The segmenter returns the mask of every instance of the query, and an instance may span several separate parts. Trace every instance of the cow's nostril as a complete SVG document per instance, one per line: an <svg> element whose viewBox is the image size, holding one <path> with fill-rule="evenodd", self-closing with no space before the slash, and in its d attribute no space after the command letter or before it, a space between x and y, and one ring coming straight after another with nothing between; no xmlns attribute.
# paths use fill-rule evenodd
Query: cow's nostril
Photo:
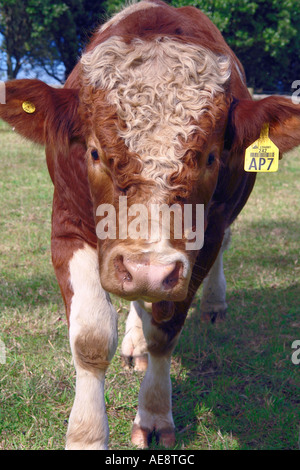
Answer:
<svg viewBox="0 0 300 470"><path fill-rule="evenodd" d="M123 261L123 257L122 255L118 255L114 260L114 266L116 275L118 279L122 282L127 281L127 282L131 282L132 280L132 276L128 270L126 268Z"/></svg>
<svg viewBox="0 0 300 470"><path fill-rule="evenodd" d="M167 264L152 264L147 256L129 256L120 252L113 255L112 260L112 273L117 284L117 289L122 295L131 296L131 300L141 298L149 302L156 302L167 299L171 296L176 296L179 291L183 275L184 266L182 262L178 260Z"/></svg>
<svg viewBox="0 0 300 470"><path fill-rule="evenodd" d="M163 286L167 289L170 289L174 287L178 284L180 276L181 276L183 267L182 268L182 263L178 262L177 262L175 267L171 273L165 278L163 282Z"/></svg>

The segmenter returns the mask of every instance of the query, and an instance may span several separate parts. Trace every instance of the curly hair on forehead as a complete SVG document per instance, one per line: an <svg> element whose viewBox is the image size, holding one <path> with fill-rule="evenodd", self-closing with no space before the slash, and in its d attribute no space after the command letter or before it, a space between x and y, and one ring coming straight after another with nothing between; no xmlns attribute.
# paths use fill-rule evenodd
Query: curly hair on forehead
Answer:
<svg viewBox="0 0 300 470"><path fill-rule="evenodd" d="M119 189L125 190L130 186L145 184L155 186L157 181L146 178L141 174L143 170L144 164L140 157L128 149L123 138L119 136L118 129L127 126L119 117L114 106L109 103L106 98L107 91L100 89L95 89L90 86L82 86L80 94L80 114L83 124L84 135L93 142L95 146L101 148L101 160L107 172L112 175ZM195 162L188 151L182 160L183 165L180 171L171 172L168 176L168 180L171 187L178 193L179 186L181 186L180 197L187 197L188 193L188 188L192 182L193 178L193 173L192 171L195 167Z"/></svg>
<svg viewBox="0 0 300 470"><path fill-rule="evenodd" d="M125 116L121 113L116 103L112 102L110 90L92 85L82 69L80 100L80 112L84 128L84 134L91 143L101 151L101 159L106 171L111 174L115 185L122 190L126 190L130 187L147 183L148 186L158 187L174 197L187 198L191 192L193 184L199 176L197 159L195 157L195 150L201 150L216 124L226 105L223 92L216 93L205 110L202 110L201 117L189 117L189 126L193 131L186 137L179 135L176 143L174 142L174 152L178 153L177 158L165 155L166 146L161 146L159 154L155 155L140 154L139 147L135 150L129 146L124 136L128 130L128 123ZM164 135L165 145L170 146L168 135ZM142 131L140 127L139 132L142 140ZM147 134L147 121L145 125ZM139 107L143 105L139 103Z"/></svg>
<svg viewBox="0 0 300 470"><path fill-rule="evenodd" d="M188 141L190 136L197 132L205 139L210 133L211 126L206 127L207 115L211 114L213 120L214 102L219 94L224 94L231 71L231 62L229 57L217 54L198 45L182 42L176 38L160 35L147 39L136 38L128 43L122 37L113 36L83 55L80 62L82 72L86 85L90 85L99 90L107 90L106 99L115 109L115 128L131 152L138 154L143 163L143 174L148 180L153 179L163 189L168 188L169 175L182 169L185 149L181 141Z"/></svg>
<svg viewBox="0 0 300 470"><path fill-rule="evenodd" d="M105 170L113 176L117 185L121 190L126 188L131 185L136 185L145 182L145 178L141 176L143 165L138 155L128 150L123 139L118 135L118 129L125 126L118 116L114 107L106 99L107 91L100 89L96 89L91 86L82 85L80 93L80 107L79 111L83 124L83 131L88 141L91 140L97 149L101 151L101 160L104 165Z"/></svg>

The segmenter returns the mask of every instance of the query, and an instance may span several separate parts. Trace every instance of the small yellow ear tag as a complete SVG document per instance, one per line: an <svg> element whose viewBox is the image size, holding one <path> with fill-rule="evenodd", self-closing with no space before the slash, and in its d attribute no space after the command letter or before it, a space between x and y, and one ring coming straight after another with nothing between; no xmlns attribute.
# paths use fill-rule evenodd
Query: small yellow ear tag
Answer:
<svg viewBox="0 0 300 470"><path fill-rule="evenodd" d="M30 114L34 113L36 109L34 104L33 103L29 101L26 101L22 103L22 107L25 112Z"/></svg>
<svg viewBox="0 0 300 470"><path fill-rule="evenodd" d="M269 124L265 124L262 129L259 139L247 148L245 153L244 170L248 172L276 172L278 169L279 154L279 150L277 146L273 143L269 137Z"/></svg>

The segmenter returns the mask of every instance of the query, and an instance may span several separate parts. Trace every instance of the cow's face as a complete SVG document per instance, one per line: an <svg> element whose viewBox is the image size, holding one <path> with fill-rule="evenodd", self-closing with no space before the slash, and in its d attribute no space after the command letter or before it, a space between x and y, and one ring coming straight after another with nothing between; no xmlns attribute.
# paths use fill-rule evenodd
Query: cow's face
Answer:
<svg viewBox="0 0 300 470"><path fill-rule="evenodd" d="M164 38L146 42L138 40L126 45L121 39L113 38L82 57L82 76L81 113L87 136L87 152L88 172L96 219L96 230L99 241L100 274L103 287L109 291L131 300L139 298L151 302L166 300L182 300L186 297L192 268L198 251L202 246L207 212L217 181L229 105L224 89L230 74L229 60L192 46L187 46L180 42Z"/></svg>
<svg viewBox="0 0 300 470"><path fill-rule="evenodd" d="M176 204L180 206L204 204L206 215L217 182L229 105L226 101L226 87L229 74L229 60L209 53L203 55L201 49L164 39L151 45L141 53L143 41L131 42L126 45L114 39L113 43L107 41L83 58L81 65L81 84L77 83L77 69L73 85L82 89L55 89L37 80L17 80L6 83L6 104L0 104L0 117L12 125L20 134L47 147L48 166L57 191L64 193L65 189L55 176L64 172L64 180L68 185L68 172L82 175L85 186L85 163L82 158L85 146L89 180L99 237L99 256L101 281L107 290L129 299L141 298L154 302L183 299L187 292L191 271L198 249L189 249L190 232L198 227L195 214L182 222L182 236L176 237L174 232L181 223L170 224L170 238L160 236L161 229L165 235L167 228L154 218L154 229L148 232L148 237L135 239L140 226L146 233L150 211L136 222L137 205L134 212L128 214L134 203L150 209L152 204ZM287 99L273 96L257 101L240 99L234 101L227 124L227 161L221 160L231 178L222 184L227 196L231 194L233 184L243 173L243 156L245 149L258 138L264 124L269 123L271 138L282 154L300 144L300 107ZM104 203L116 211L116 235L101 240ZM82 192L77 194L71 179L67 202L83 211L87 201L80 207ZM27 113L22 106L26 100L32 103L34 112ZM130 221L134 230L129 233ZM229 87L234 94L229 77ZM74 142L77 150L74 155ZM124 209L124 200L128 210Z"/></svg>

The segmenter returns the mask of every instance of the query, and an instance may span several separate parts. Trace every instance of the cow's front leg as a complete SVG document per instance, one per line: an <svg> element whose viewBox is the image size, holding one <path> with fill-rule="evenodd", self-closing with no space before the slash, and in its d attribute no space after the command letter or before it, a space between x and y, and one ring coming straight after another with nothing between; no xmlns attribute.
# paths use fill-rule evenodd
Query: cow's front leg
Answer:
<svg viewBox="0 0 300 470"><path fill-rule="evenodd" d="M76 370L76 391L74 404L70 416L67 437L66 449L106 449L108 445L108 436L109 432L104 399L104 388L105 372L115 352L117 344L117 317L108 295L101 287L98 269L97 251L85 245L84 248L76 251L69 262L70 282L73 292L70 309L69 327L70 343Z"/></svg>
<svg viewBox="0 0 300 470"><path fill-rule="evenodd" d="M223 252L229 247L231 234L229 227L225 232L221 248L216 259L207 276L203 281L203 289L200 307L202 321L207 322L211 321L214 322L222 321L225 317L227 309L226 296L226 281L223 268Z"/></svg>
<svg viewBox="0 0 300 470"><path fill-rule="evenodd" d="M151 322L151 314L143 310L139 307L142 318L144 333L148 348L148 367L140 388L138 409L136 417L134 421L132 432L132 443L140 448L144 448L148 447L151 436L154 431L160 444L166 447L172 447L175 443L175 431L172 413L172 402L171 395L172 391L170 375L171 354L177 342L178 334L170 341L165 333Z"/></svg>
<svg viewBox="0 0 300 470"><path fill-rule="evenodd" d="M135 370L144 371L147 369L148 359L147 348L147 344L144 336L142 322L142 315L143 309L141 309L139 303L135 301L136 302L131 302L130 309L127 319L125 333L122 343L122 358L125 367L133 366Z"/></svg>

